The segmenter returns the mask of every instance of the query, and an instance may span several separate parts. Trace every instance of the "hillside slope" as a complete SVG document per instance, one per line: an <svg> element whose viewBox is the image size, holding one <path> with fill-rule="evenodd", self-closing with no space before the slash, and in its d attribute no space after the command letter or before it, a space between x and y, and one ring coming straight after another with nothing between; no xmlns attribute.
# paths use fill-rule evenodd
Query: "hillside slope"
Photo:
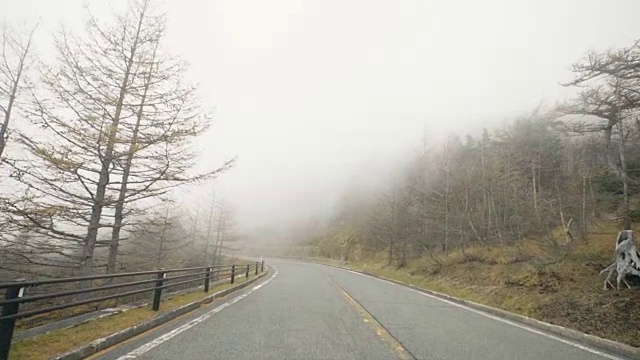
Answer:
<svg viewBox="0 0 640 360"><path fill-rule="evenodd" d="M448 256L441 254L430 254L419 259L409 260L406 267L388 266L385 253L355 256L349 261L337 260L352 268L366 271L458 297L500 308L544 321L635 346L640 346L639 328L640 320L640 289L603 290L603 277L598 273L612 262L617 228L612 225L602 225L593 231L587 242L578 240L565 247L552 249L532 240L525 241L515 246L473 247L451 251ZM303 250L308 257L319 253L307 247L293 250L299 256Z"/></svg>

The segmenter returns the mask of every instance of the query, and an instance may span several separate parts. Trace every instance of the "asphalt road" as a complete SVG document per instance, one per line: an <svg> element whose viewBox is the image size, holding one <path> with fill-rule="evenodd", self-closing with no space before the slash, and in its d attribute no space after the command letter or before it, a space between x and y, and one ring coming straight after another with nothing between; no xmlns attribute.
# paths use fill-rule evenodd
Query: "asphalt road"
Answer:
<svg viewBox="0 0 640 360"><path fill-rule="evenodd" d="M278 272L256 285L127 342L106 353L96 357L101 360L150 359L166 360L219 359L278 359L458 359L595 360L620 358L534 330L427 296L408 288L354 273L325 266L286 260L273 260L269 262Z"/></svg>

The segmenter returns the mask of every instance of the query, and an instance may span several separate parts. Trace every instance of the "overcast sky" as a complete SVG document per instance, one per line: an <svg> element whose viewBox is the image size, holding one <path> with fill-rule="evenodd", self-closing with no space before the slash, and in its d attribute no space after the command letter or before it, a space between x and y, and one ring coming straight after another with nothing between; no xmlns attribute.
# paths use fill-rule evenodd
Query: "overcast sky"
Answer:
<svg viewBox="0 0 640 360"><path fill-rule="evenodd" d="M215 127L201 143L203 167L216 165L224 158L239 156L236 168L218 180L216 187L235 207L242 223L254 225L282 222L327 210L355 175L362 174L364 178L384 175L389 161L418 143L425 129L434 139L452 130L463 134L531 109L542 100L552 103L563 98L566 91L557 84L568 77L567 67L588 50L624 46L640 37L639 0L414 0L163 0L169 19L169 48L192 64L189 77L201 84L202 102L215 112ZM51 52L51 32L63 23L80 30L84 17L83 0L0 0L0 8L8 21L15 23L41 21L36 47L45 59ZM124 1L88 1L97 16L108 16L110 6L118 9ZM195 207L206 207L206 197L192 190L183 197Z"/></svg>

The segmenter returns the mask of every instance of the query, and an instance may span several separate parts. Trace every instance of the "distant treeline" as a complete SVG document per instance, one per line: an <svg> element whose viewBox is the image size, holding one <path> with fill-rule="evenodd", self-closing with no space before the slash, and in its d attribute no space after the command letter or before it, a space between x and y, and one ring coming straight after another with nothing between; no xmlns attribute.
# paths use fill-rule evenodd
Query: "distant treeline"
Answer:
<svg viewBox="0 0 640 360"><path fill-rule="evenodd" d="M325 227L310 226L311 236L304 239L317 255L346 259L371 253L386 252L389 264L405 265L408 259L422 256L430 252L446 253L452 249L474 245L516 244L525 238L535 239L545 246L560 247L575 241L588 241L590 224L596 219L619 222L621 228L630 228L632 222L640 220L637 197L640 175L640 46L637 42L628 47L604 52L591 52L571 67L574 79L562 85L577 89L574 97L553 107L539 108L501 128L485 129L480 137L450 135L443 143L431 143L428 134L413 158L409 159L402 173L389 175L392 185L374 194L348 193L343 197L341 208Z"/></svg>

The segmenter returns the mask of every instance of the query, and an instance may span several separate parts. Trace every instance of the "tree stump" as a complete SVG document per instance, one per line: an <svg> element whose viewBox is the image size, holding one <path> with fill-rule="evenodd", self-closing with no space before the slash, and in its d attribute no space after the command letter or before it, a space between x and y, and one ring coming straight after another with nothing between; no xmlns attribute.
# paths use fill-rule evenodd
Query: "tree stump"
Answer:
<svg viewBox="0 0 640 360"><path fill-rule="evenodd" d="M609 284L613 287L611 280L614 272L617 272L617 276L616 289L619 290L622 282L629 288L631 288L626 276L631 276L640 277L640 255L634 242L632 230L623 230L618 233L616 244L615 253L616 261L612 264L600 272L600 274L608 273L604 283L604 289L606 290Z"/></svg>

